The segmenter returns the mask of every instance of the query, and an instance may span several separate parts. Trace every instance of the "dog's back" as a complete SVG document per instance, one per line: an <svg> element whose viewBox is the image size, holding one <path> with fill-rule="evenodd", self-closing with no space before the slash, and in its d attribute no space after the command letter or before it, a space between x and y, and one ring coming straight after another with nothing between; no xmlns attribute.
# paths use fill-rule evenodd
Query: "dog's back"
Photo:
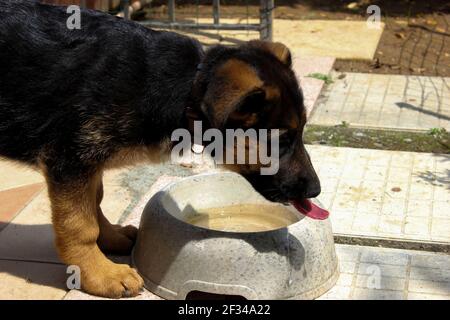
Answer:
<svg viewBox="0 0 450 320"><path fill-rule="evenodd" d="M0 6L0 155L35 164L44 150L68 151L63 145L70 145L73 149L83 140L82 136L87 124L93 131L83 134L105 138L97 143L108 143L112 146L122 143L134 143L143 139L157 139L166 123L179 123L181 107L175 104L184 104L200 57L200 46L193 40L171 33L154 31L129 21L91 10L82 10L81 29L69 29L66 24L71 14L63 7L50 6L28 1L1 1ZM167 122L161 117L156 125L149 126L144 120L152 118L152 113L167 106L179 111L171 113L166 109ZM91 145L93 149L105 148L109 146ZM173 98L173 92L177 92L177 97ZM146 125L148 131L141 132Z"/></svg>

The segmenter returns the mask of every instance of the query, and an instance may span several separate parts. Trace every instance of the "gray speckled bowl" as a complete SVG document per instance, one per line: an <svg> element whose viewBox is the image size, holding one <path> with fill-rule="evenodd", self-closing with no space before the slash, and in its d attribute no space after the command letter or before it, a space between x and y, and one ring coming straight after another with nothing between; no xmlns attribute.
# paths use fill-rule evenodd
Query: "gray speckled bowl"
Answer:
<svg viewBox="0 0 450 320"><path fill-rule="evenodd" d="M202 228L183 221L192 211L238 204L265 204L270 203L259 195L243 177L235 173L221 172L188 177L168 186L153 197L145 207L142 217L136 245L132 254L133 263L144 279L146 288L165 299L185 299L190 292L204 292L213 294L242 296L247 299L313 299L323 294L335 284L339 273L330 220L317 220L298 214L298 221L284 228L269 231L255 232L226 232Z"/></svg>

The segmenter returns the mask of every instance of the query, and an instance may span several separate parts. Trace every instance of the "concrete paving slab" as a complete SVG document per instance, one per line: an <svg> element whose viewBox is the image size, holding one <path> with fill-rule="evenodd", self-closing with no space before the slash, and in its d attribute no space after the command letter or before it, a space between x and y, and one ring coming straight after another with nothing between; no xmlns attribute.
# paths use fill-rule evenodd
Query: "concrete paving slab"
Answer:
<svg viewBox="0 0 450 320"><path fill-rule="evenodd" d="M353 59L372 60L385 25L381 24L381 29L373 29L368 27L365 21L321 20L292 20L274 19L274 41L284 42L289 48L303 56L319 56L334 57L342 59ZM202 30L189 32L183 31L182 33L195 37L205 45L219 44L236 44L253 39L259 39L259 32L214 30ZM221 19L221 23L258 23L260 20L254 19L244 20L240 19ZM212 23L212 19L200 18L197 23Z"/></svg>
<svg viewBox="0 0 450 320"><path fill-rule="evenodd" d="M44 177L38 172L28 167L22 165L18 163L2 159L0 159L0 191L18 187L26 185L40 183L44 182Z"/></svg>
<svg viewBox="0 0 450 320"><path fill-rule="evenodd" d="M332 74L334 83L327 86L323 91L310 118L309 123L319 125L338 125L345 121L351 126L360 127L427 131L432 128L444 128L450 131L450 78L403 75L385 75L377 74L345 73L345 78L339 79L337 72Z"/></svg>
<svg viewBox="0 0 450 320"><path fill-rule="evenodd" d="M21 187L0 191L0 231L33 199L38 193L42 191L44 187L44 183L39 183L35 184L27 185Z"/></svg>
<svg viewBox="0 0 450 320"><path fill-rule="evenodd" d="M365 21L320 20L281 20L275 19L274 24L274 41L282 41L302 55L319 56L330 56L342 59L351 59L372 60L384 27L383 23L380 29L374 29L368 28Z"/></svg>
<svg viewBox="0 0 450 320"><path fill-rule="evenodd" d="M61 265L20 261L14 261L0 260L0 300L60 300L67 294L66 283L67 276L65 267Z"/></svg>
<svg viewBox="0 0 450 320"><path fill-rule="evenodd" d="M330 212L333 230L337 234L423 241L450 242L450 183L448 170L450 170L450 155L429 154L421 153L330 147L307 145L313 164L321 180L323 191L318 197ZM437 163L444 165L438 172Z"/></svg>
<svg viewBox="0 0 450 320"><path fill-rule="evenodd" d="M0 259L16 260L21 261L30 261L56 263L60 262L56 254L54 247L54 235L51 220L50 204L48 198L46 190L40 194L10 223L0 232Z"/></svg>
<svg viewBox="0 0 450 320"><path fill-rule="evenodd" d="M334 57L305 56L297 55L293 57L293 68L298 78L304 97L304 103L308 116L311 112L316 102L325 83L323 80L317 79L310 76L316 73L327 75L331 72L335 59Z"/></svg>
<svg viewBox="0 0 450 320"><path fill-rule="evenodd" d="M93 296L81 291L77 290L71 290L64 298L64 300L111 300L111 299ZM132 298L123 298L118 300L118 301L139 300L163 300L163 299L152 293L147 290L145 290L137 296Z"/></svg>
<svg viewBox="0 0 450 320"><path fill-rule="evenodd" d="M450 284L449 280L450 272L450 256L445 254L433 253L418 251L347 245L336 245L337 254L340 260L341 275L335 287L318 299L321 300L337 300L344 299L367 300L450 300ZM422 268L413 267L419 260ZM357 268L348 268L349 264Z"/></svg>

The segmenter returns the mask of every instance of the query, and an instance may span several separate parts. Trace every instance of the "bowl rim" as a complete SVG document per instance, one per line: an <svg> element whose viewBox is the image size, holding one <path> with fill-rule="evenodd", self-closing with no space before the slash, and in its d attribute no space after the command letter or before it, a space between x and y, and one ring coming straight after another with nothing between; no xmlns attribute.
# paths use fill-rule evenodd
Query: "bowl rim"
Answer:
<svg viewBox="0 0 450 320"><path fill-rule="evenodd" d="M192 228L216 233L243 235L253 235L266 233L277 232L286 229L286 231L290 228L294 227L308 217L297 210L292 210L299 220L286 226L269 230L253 231L249 231L243 232L220 230L207 228L186 222L185 220L179 218L167 210L162 203L162 197L166 194L164 193L168 191L181 182L201 177L217 175L221 175L238 176L244 181L246 181L244 177L236 172L224 171L215 171L211 172L206 172L188 176L171 182L166 185L153 196L149 201L147 205L149 206L154 205L159 202L159 206L163 208L162 212L163 211L172 217L186 225ZM272 202L266 199L261 195L252 187L254 192L258 194L262 201L269 203L278 204L282 205L276 202ZM289 205L288 207L293 205Z"/></svg>

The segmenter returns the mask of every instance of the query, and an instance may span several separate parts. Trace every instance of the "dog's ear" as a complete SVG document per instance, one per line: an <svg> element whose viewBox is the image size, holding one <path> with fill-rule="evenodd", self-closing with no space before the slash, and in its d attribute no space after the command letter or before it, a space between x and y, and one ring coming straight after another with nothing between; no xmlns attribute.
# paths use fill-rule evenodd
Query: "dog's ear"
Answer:
<svg viewBox="0 0 450 320"><path fill-rule="evenodd" d="M278 89L264 84L253 67L243 61L236 59L229 59L217 68L212 79L208 85L202 104L202 110L213 127L222 128L231 121L235 125L239 125L243 127L248 127L257 122L257 114L263 110L269 100L273 100L279 93Z"/></svg>
<svg viewBox="0 0 450 320"><path fill-rule="evenodd" d="M265 50L269 52L279 59L281 62L290 67L292 64L292 60L290 50L283 44L279 42L273 42L257 40L253 40L248 42L248 46L259 48Z"/></svg>

